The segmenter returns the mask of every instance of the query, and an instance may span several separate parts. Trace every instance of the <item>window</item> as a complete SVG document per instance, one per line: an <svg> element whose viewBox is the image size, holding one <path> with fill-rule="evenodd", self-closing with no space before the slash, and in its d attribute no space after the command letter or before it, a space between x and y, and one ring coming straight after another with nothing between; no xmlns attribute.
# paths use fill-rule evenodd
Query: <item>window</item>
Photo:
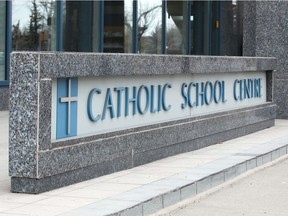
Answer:
<svg viewBox="0 0 288 216"><path fill-rule="evenodd" d="M88 52L99 51L99 26L100 22L99 17L100 8L99 10L100 1L79 1L67 0L63 2L62 14L63 26L63 51L84 52Z"/></svg>
<svg viewBox="0 0 288 216"><path fill-rule="evenodd" d="M56 0L48 0L44 1L38 0L25 0L17 1L13 0L12 3L12 50L14 51L18 50L31 51L47 51L56 50Z"/></svg>
<svg viewBox="0 0 288 216"><path fill-rule="evenodd" d="M232 0L234 1L223 1L222 4L222 30L221 28L222 34L222 55L235 56L240 56L242 55L243 33L243 6L245 2L237 0Z"/></svg>
<svg viewBox="0 0 288 216"><path fill-rule="evenodd" d="M138 32L137 36L139 53L149 53L162 54L162 0L138 0L138 9L137 26Z"/></svg>
<svg viewBox="0 0 288 216"><path fill-rule="evenodd" d="M191 26L190 24L191 30L191 43L190 54L199 55L209 55L211 54L211 50L210 50L212 45L211 43L212 31L211 18L210 14L212 13L210 5L211 6L212 2L210 1L195 1L191 2L191 11L192 13L190 18ZM219 41L215 41L216 44Z"/></svg>
<svg viewBox="0 0 288 216"><path fill-rule="evenodd" d="M6 40L6 18L5 20L6 14L6 2L4 1L0 1L0 17L4 17L4 19L0 19L0 81L2 81L6 79L5 74L5 54L6 46L5 48Z"/></svg>
<svg viewBox="0 0 288 216"><path fill-rule="evenodd" d="M187 41L188 11L187 9L188 5L188 1L183 0L179 1L172 1L168 0L167 3L166 19L167 24L166 29L166 53L169 54L186 54L187 52L188 41Z"/></svg>
<svg viewBox="0 0 288 216"><path fill-rule="evenodd" d="M115 1L109 1L105 0L104 3L104 52L125 53L131 53L133 50L133 0Z"/></svg>
<svg viewBox="0 0 288 216"><path fill-rule="evenodd" d="M62 51L83 52L142 53L159 54L163 53L172 54L217 55L242 55L243 15L243 4L240 0L227 1L165 0L121 0L117 1L107 0L92 0L88 1L62 0L12 0L12 50L43 51ZM0 20L1 41L0 50L1 80L4 76L5 48L5 19ZM5 17L6 1L0 1L0 15Z"/></svg>
<svg viewBox="0 0 288 216"><path fill-rule="evenodd" d="M12 51L61 51L84 52L136 53L159 54L163 53L170 54L215 55L242 56L243 32L243 6L245 2L238 0L225 1L169 0L86 0L79 1L73 0L18 0L0 1L0 83L6 85L8 65L7 57L12 47ZM12 4L12 32L7 32L11 21L7 13L11 8Z"/></svg>

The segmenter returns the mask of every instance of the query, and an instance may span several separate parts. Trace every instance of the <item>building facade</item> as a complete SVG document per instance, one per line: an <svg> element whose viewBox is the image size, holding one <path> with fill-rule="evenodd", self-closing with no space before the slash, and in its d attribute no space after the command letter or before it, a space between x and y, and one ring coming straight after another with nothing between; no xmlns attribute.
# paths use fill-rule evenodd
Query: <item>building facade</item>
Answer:
<svg viewBox="0 0 288 216"><path fill-rule="evenodd" d="M275 79L274 98L278 106L278 118L288 118L288 87L287 58L288 48L287 37L288 24L286 20L288 16L288 3L284 1L270 2L232 0L228 1L209 1L133 0L111 1L98 0L93 1L47 0L43 1L37 0L27 0L23 1L0 1L0 10L0 110L8 110L9 90L9 56L12 51L49 51L123 53L187 55L251 56L269 56L278 58L278 65Z"/></svg>

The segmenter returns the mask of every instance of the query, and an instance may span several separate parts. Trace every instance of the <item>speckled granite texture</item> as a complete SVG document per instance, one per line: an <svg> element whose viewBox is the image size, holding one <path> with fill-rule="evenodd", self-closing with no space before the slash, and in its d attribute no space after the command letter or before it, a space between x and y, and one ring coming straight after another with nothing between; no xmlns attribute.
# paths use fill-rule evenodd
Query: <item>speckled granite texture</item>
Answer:
<svg viewBox="0 0 288 216"><path fill-rule="evenodd" d="M197 119L192 119L185 123L174 122L164 128L160 123L159 127L149 130L134 130L138 133L129 133L126 135L118 135L109 137L105 139L96 139L93 141L82 139L82 142L86 145L79 145L67 146L62 148L58 148L53 151L39 152L39 177L45 177L62 173L66 170L78 169L105 161L113 160L121 157L134 158L133 164L141 164L140 160L136 160L135 156L144 155L148 153L152 154L155 150L155 158L162 158L160 154L156 154L159 150L164 152L165 148L176 146L181 149L181 143L190 142L191 148L195 148L193 140L202 139L205 137L215 135L221 143L226 138L221 136L222 131L232 131L241 127L256 124L260 122L275 118L276 105L270 104L270 106L261 106L253 109L253 111L247 112L252 109L245 109L241 111L228 113L221 113L209 118L204 117ZM153 161L149 158L142 157L143 159ZM197 149L202 147L200 144ZM213 139L212 142L217 139Z"/></svg>
<svg viewBox="0 0 288 216"><path fill-rule="evenodd" d="M277 115L284 118L288 118L288 113L287 115L288 109L288 80L284 79L276 79L275 82L275 86L277 86L277 88L274 88L274 96L275 104L276 102L278 107L277 110Z"/></svg>
<svg viewBox="0 0 288 216"><path fill-rule="evenodd" d="M272 56L277 58L277 63L275 76L274 99L278 106L277 118L288 119L288 114L287 110L288 102L288 96L284 93L288 91L287 81L288 83L288 45L287 41L288 29L288 24L287 20L288 14L288 2L284 0L280 0L278 1L248 1L245 3L244 18L244 35L243 46L244 56L260 56L265 57ZM286 85L282 84L286 82Z"/></svg>
<svg viewBox="0 0 288 216"><path fill-rule="evenodd" d="M37 178L37 163L38 127L39 119L38 112L39 108L38 101L38 93L39 75L38 71L39 55L28 53L24 55L12 55L11 58L10 92L9 139L9 172L11 176L18 176L32 178Z"/></svg>
<svg viewBox="0 0 288 216"><path fill-rule="evenodd" d="M9 108L9 88L7 87L0 87L0 111L7 111Z"/></svg>
<svg viewBox="0 0 288 216"><path fill-rule="evenodd" d="M69 141L59 141L51 144L51 103L52 79L59 77L78 77L111 75L115 76L153 74L210 73L246 72L255 71L267 71L268 83L267 89L272 89L273 77L272 72L277 62L272 58L251 58L225 57L149 55L115 54L67 53L12 53L11 58L10 105L10 117L9 170L12 181L12 192L39 193L99 176L147 163L165 157L179 153L197 149L266 128L274 125L276 105L272 102L252 107L169 122L92 136L73 139ZM267 94L267 101L272 101L271 94Z"/></svg>
<svg viewBox="0 0 288 216"><path fill-rule="evenodd" d="M276 58L227 57L215 56L216 57L208 56L162 55L147 55L143 54L139 55L127 54L109 54L69 53L52 53L50 54L39 54L40 58L40 78L73 77L103 76L108 75L118 76L119 75L134 75L167 74L200 73L220 73L246 71L264 71L273 70L276 65Z"/></svg>

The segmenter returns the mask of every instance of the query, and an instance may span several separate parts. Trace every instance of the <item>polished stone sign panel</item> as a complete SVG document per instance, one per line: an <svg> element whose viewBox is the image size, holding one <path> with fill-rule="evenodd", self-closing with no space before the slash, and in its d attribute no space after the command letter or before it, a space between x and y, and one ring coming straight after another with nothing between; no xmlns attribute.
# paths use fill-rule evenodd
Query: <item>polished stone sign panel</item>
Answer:
<svg viewBox="0 0 288 216"><path fill-rule="evenodd" d="M197 149L260 130L274 125L276 105L272 102L273 72L276 61L272 58L220 57L152 55L73 53L44 53L18 52L11 55L10 106L10 128L9 169L13 192L39 193L121 170L130 168L172 155Z"/></svg>

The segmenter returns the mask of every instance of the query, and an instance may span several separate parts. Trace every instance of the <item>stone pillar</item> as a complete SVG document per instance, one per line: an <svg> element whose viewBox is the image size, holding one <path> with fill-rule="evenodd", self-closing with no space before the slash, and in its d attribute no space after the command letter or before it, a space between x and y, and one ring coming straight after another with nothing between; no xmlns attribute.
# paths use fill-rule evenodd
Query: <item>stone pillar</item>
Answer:
<svg viewBox="0 0 288 216"><path fill-rule="evenodd" d="M245 2L244 16L243 43L243 56L273 57L277 57L277 64L275 76L275 86L273 94L274 100L278 106L277 118L288 119L288 46L288 24L287 20L288 16L288 2L283 0L278 1L253 1Z"/></svg>

